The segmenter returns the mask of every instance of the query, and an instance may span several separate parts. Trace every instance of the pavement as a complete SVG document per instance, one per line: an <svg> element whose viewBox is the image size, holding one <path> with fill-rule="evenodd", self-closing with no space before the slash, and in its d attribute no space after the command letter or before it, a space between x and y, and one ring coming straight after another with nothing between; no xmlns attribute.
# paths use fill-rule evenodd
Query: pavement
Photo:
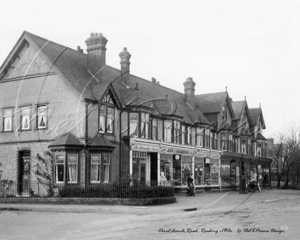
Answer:
<svg viewBox="0 0 300 240"><path fill-rule="evenodd" d="M72 205L50 204L29 204L7 203L0 203L0 211L22 211L45 212L83 213L128 214L143 215L147 215L167 213L172 213L188 211L195 211L220 207L225 207L232 206L232 208L238 207L239 205L246 204L250 205L257 203L265 203L284 200L285 199L300 198L300 191L294 190L270 189L263 189L261 193L257 192L253 193L241 194L237 191L221 192L204 192L196 194L196 196L176 195L175 196L178 202L171 204L152 206L136 206L114 205Z"/></svg>

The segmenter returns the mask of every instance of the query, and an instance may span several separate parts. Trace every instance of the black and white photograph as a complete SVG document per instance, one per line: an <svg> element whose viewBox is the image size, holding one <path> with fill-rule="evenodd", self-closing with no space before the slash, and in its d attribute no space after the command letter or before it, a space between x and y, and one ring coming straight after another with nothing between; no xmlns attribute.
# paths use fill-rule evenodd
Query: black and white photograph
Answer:
<svg viewBox="0 0 300 240"><path fill-rule="evenodd" d="M185 239L299 239L300 201L300 77L300 2L296 0L185 0L50 0L2 0L0 6L0 239L7 240L81 240L116 239L120 240Z"/></svg>

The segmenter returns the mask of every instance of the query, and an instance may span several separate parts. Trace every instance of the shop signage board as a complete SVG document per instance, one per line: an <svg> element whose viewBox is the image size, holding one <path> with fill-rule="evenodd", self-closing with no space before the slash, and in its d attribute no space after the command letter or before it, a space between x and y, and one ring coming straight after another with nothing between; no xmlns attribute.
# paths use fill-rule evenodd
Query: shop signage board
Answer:
<svg viewBox="0 0 300 240"><path fill-rule="evenodd" d="M159 152L165 154L175 154L186 155L204 158L208 158L216 160L220 159L221 155L220 153L214 152L205 151L197 149L193 150L180 149L176 148L161 147L157 146L140 144L133 144L132 146L132 150L137 151L144 151Z"/></svg>

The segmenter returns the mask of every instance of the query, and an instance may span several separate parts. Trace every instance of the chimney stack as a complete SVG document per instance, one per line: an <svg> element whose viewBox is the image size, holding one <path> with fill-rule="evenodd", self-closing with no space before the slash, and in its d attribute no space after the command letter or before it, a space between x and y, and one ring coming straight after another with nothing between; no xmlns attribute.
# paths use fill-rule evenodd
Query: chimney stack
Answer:
<svg viewBox="0 0 300 240"><path fill-rule="evenodd" d="M189 78L187 78L183 85L184 85L184 99L191 107L195 108L195 86L196 84L190 76Z"/></svg>
<svg viewBox="0 0 300 240"><path fill-rule="evenodd" d="M106 65L106 45L108 41L102 34L103 33L91 33L90 38L89 38L85 41L87 46L87 65L88 69L92 71L95 74L101 72L102 68Z"/></svg>
<svg viewBox="0 0 300 240"><path fill-rule="evenodd" d="M126 47L124 47L122 52L119 54L121 67L121 81L127 86L129 85L130 75L130 58L131 56L129 52L128 52Z"/></svg>
<svg viewBox="0 0 300 240"><path fill-rule="evenodd" d="M152 79L152 83L156 84L156 80L153 76Z"/></svg>

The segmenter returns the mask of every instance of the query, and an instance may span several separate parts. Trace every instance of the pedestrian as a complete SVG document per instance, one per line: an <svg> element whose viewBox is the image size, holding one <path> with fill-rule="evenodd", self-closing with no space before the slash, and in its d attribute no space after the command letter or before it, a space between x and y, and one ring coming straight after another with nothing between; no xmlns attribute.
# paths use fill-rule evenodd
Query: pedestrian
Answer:
<svg viewBox="0 0 300 240"><path fill-rule="evenodd" d="M187 179L187 183L188 187L187 191L187 195L191 196L195 196L195 193L193 181L194 181L192 177L192 173L190 173Z"/></svg>

